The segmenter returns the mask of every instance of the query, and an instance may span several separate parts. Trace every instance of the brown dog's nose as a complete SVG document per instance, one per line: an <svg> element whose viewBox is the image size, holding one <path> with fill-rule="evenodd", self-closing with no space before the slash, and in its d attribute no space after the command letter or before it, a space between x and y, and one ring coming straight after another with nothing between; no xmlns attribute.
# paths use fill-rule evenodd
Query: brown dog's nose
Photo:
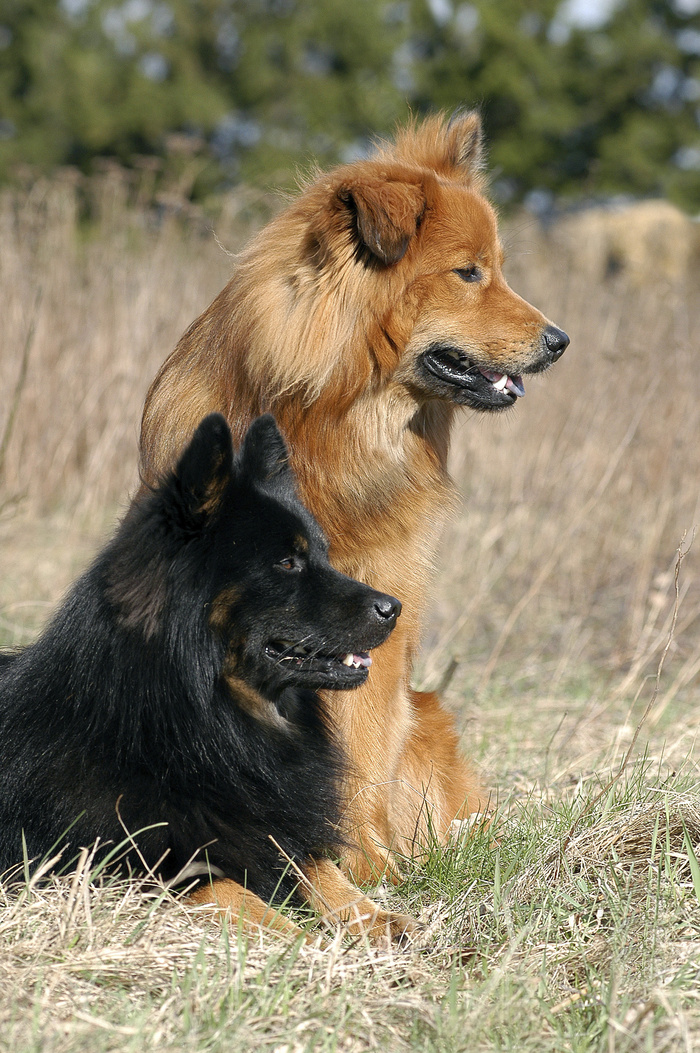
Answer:
<svg viewBox="0 0 700 1053"><path fill-rule="evenodd" d="M570 340L567 334L563 331L554 326L550 325L544 329L543 336L545 345L549 356L552 362L557 361L561 356L569 345Z"/></svg>

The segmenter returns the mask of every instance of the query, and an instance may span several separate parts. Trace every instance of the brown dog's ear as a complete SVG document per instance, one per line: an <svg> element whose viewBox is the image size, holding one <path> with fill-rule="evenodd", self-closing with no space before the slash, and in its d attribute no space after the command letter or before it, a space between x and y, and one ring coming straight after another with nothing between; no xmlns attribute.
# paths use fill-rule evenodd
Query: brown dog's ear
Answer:
<svg viewBox="0 0 700 1053"><path fill-rule="evenodd" d="M482 129L480 116L477 111L457 110L447 122L445 116L440 114L434 115L419 123L413 123L398 131L395 144L387 143L379 150L379 158L386 162L396 161L421 166L452 179L457 179L466 185L479 185L483 166Z"/></svg>
<svg viewBox="0 0 700 1053"><path fill-rule="evenodd" d="M483 166L483 133L481 119L479 113L475 111L457 110L450 119L446 131L447 146L450 160L454 167L473 174L480 170Z"/></svg>
<svg viewBox="0 0 700 1053"><path fill-rule="evenodd" d="M358 239L370 252L387 265L398 262L406 253L410 240L414 236L425 208L425 197L421 185L378 179L363 179L351 184L347 184L339 189L338 197L355 213Z"/></svg>

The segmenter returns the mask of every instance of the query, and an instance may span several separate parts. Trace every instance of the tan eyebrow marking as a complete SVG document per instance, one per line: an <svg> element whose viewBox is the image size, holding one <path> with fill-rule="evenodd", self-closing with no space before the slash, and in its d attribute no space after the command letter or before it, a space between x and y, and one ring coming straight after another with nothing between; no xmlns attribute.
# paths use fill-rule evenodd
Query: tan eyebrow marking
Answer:
<svg viewBox="0 0 700 1053"><path fill-rule="evenodd" d="M300 535L295 536L294 543L296 548L300 551L304 553L308 553L309 549L309 545L308 540L304 535L298 534Z"/></svg>

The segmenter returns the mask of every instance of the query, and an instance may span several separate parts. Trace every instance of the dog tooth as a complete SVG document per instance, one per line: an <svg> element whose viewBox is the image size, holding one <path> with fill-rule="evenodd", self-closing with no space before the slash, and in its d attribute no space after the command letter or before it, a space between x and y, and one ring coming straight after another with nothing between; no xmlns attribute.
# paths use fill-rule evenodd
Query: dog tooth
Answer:
<svg viewBox="0 0 700 1053"><path fill-rule="evenodd" d="M508 375L502 375L499 380L492 381L493 385L498 391L502 391L506 386L509 379Z"/></svg>
<svg viewBox="0 0 700 1053"><path fill-rule="evenodd" d="M354 655L349 653L345 655L346 656L342 659L342 663L348 667L353 665L353 661Z"/></svg>

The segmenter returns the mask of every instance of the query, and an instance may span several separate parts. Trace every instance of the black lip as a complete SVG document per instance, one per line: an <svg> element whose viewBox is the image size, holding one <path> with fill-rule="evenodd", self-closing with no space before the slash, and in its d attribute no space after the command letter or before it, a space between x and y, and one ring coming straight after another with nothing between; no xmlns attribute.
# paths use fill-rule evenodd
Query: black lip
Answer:
<svg viewBox="0 0 700 1053"><path fill-rule="evenodd" d="M305 686L316 688L345 689L359 686L366 681L370 669L365 666L355 667L343 665L342 659L345 655L312 653L307 656L290 654L289 650L273 641L266 645L264 652L267 659L275 664L280 673L286 680ZM353 651L349 648L345 653L360 653L360 648Z"/></svg>
<svg viewBox="0 0 700 1053"><path fill-rule="evenodd" d="M460 349L450 345L432 345L418 359L419 373L424 384L434 395L481 410L494 411L509 408L517 399L516 395L507 390L497 391L493 385L479 370L479 366L470 360Z"/></svg>

